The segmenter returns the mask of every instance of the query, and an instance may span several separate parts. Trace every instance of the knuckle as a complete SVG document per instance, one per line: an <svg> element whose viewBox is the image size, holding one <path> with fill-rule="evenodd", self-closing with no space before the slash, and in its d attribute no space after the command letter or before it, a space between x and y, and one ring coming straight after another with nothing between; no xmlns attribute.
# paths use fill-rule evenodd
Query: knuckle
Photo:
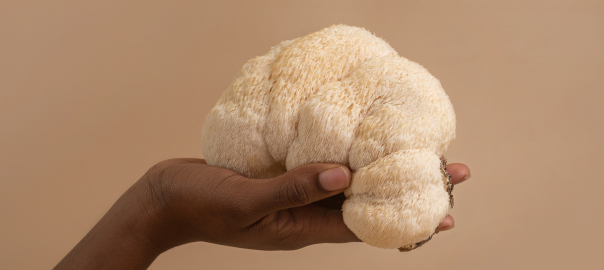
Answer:
<svg viewBox="0 0 604 270"><path fill-rule="evenodd" d="M301 179L293 179L285 182L282 188L282 192L284 192L284 196L280 196L287 201L283 203L287 203L293 205L305 205L310 203L310 192L311 192L308 178L303 178Z"/></svg>

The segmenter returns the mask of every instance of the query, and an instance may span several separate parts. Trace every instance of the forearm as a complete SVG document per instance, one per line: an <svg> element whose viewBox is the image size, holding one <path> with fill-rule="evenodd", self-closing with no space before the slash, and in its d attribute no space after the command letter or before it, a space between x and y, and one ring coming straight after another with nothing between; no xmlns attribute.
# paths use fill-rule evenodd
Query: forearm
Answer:
<svg viewBox="0 0 604 270"><path fill-rule="evenodd" d="M146 269L163 250L150 236L151 215L140 206L140 196L136 195L135 185L123 195L94 227L69 253L54 269Z"/></svg>

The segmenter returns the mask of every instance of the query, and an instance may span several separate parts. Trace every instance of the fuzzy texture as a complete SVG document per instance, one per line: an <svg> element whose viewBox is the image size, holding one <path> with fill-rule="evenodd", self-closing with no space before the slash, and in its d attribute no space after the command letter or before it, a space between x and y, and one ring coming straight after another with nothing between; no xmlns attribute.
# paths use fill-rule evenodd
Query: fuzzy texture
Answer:
<svg viewBox="0 0 604 270"><path fill-rule="evenodd" d="M420 65L401 57L383 40L362 28L336 25L294 40L284 41L274 47L265 55L249 60L243 67L206 118L202 133L202 149L208 164L229 168L246 176L256 178L270 178L302 165L313 163L338 163L348 165L354 173L351 185L345 192L347 199L343 206L344 222L359 238L370 245L383 248L396 248L419 242L429 237L448 212L449 196L444 188L439 157L443 155L449 143L455 136L455 115L452 106L439 81Z"/></svg>

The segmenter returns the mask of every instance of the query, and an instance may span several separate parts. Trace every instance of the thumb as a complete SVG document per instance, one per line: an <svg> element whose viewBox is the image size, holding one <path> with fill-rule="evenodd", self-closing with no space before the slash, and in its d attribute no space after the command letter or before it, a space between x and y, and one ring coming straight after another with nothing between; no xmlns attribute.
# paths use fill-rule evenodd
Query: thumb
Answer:
<svg viewBox="0 0 604 270"><path fill-rule="evenodd" d="M349 170L346 166L338 164L311 164L296 168L272 179L266 179L265 184L265 190L271 194L264 197L271 201L264 202L267 210L271 212L306 205L340 193L350 185L351 178L351 174Z"/></svg>

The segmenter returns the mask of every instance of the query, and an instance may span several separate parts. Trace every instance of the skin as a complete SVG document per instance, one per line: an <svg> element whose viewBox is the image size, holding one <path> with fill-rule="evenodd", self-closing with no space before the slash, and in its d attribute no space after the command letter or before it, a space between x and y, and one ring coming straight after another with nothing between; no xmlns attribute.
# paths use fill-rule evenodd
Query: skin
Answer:
<svg viewBox="0 0 604 270"><path fill-rule="evenodd" d="M349 169L339 164L313 164L302 166L273 179L249 179L231 170L209 165L202 159L186 159L182 158L163 161L153 166L144 176L125 192L104 216L54 269L145 269L162 253L176 246L198 241L243 248L261 250L295 250L312 244L357 242L361 241L344 225L341 208L344 198L342 191L349 186L351 177ZM446 169L452 176L451 180L455 185L470 178L469 168L463 164L449 164ZM448 215L439 226L439 231L445 231L454 227L454 219Z"/></svg>

